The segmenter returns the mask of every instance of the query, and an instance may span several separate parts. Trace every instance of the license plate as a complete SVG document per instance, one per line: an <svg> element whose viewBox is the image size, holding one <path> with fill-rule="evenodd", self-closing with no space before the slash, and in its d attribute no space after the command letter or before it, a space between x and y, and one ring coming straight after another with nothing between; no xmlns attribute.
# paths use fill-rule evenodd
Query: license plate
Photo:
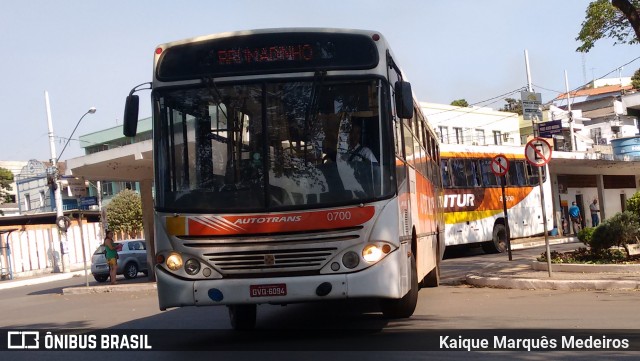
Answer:
<svg viewBox="0 0 640 361"><path fill-rule="evenodd" d="M281 296L286 296L287 292L286 284L270 284L266 285L250 285L250 297L260 297Z"/></svg>

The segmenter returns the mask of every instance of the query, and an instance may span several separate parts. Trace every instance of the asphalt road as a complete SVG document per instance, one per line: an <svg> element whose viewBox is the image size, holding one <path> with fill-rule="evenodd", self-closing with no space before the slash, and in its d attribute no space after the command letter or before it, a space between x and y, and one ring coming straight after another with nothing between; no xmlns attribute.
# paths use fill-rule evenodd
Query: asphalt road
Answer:
<svg viewBox="0 0 640 361"><path fill-rule="evenodd" d="M484 329L489 337L500 329L587 330L614 329L637 329L640 324L640 315L637 311L638 291L588 291L512 290L471 287L457 284L457 279L470 269L503 260L506 255L487 255L473 252L443 261L443 287L420 290L419 304L413 317L405 320L388 320L382 317L374 302L297 304L285 306L259 305L257 331L240 335L230 329L226 307L189 307L160 312L155 291L74 295L61 295L61 288L84 284L84 277L76 277L68 280L4 290L0 299L0 325L6 329L86 329L171 330L178 348L188 350L219 348L234 350L215 352L215 360L297 359L324 360L328 357L333 359L404 360L433 358L450 360L511 358L533 360L549 359L549 355L566 359L606 359L640 356L631 352L595 352L573 351L548 353L522 352L476 353L441 351L433 352L421 351L431 332L446 334L467 329ZM57 351L53 352L2 352L1 359L84 359L88 357L94 360L120 358L148 359L185 358L184 354L161 352L70 352ZM188 356L213 358L210 352L193 353ZM202 329L186 342L183 334L198 329ZM542 248L526 251L536 255L542 252Z"/></svg>

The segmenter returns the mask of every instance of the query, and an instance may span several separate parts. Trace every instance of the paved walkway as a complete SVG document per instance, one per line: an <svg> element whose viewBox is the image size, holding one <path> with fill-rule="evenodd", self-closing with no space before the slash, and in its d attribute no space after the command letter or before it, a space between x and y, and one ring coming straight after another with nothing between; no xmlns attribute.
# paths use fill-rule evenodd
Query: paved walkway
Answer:
<svg viewBox="0 0 640 361"><path fill-rule="evenodd" d="M465 282L473 286L524 289L595 289L599 290L612 289L640 289L640 265L573 265L551 264L551 272L548 271L548 264L544 262L540 263L535 260L541 253L546 251L544 237L527 240L518 240L513 248L512 260L505 259L504 255L498 255L503 258L486 264L481 268L471 272L465 276ZM550 237L550 250L566 251L586 247L574 237Z"/></svg>
<svg viewBox="0 0 640 361"><path fill-rule="evenodd" d="M640 289L640 266L633 266L602 272L596 267L587 266L583 269L566 272L561 265L551 265L551 276L546 269L546 263L539 265L543 269L538 271L533 269L532 264L537 256L546 249L544 237L513 241L512 246L512 261L505 254L487 255L463 259L453 266L454 261L444 260L442 272L445 284L467 283L472 286L525 289ZM145 282L144 277L133 280L127 280L116 285L102 284L64 288L63 294L77 294L115 292L151 291L156 289L156 282ZM25 278L0 281L0 290L55 281L75 277L84 277L84 269L67 273L46 274ZM585 246L574 237L550 237L551 250L565 251Z"/></svg>

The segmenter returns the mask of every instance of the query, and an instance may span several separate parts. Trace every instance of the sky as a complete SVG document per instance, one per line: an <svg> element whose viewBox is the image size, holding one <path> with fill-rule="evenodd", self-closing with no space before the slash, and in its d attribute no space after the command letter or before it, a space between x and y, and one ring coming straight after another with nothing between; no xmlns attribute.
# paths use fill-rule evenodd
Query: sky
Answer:
<svg viewBox="0 0 640 361"><path fill-rule="evenodd" d="M640 59L625 65L640 55L640 45L614 45L612 41L602 40L587 54L576 53L577 38L589 0L482 0L320 0L207 0L109 0L1 0L0 6L0 104L2 111L0 147L0 160L26 161L32 159L44 161L51 159L44 91L49 94L56 153L60 153L67 139L71 140L60 161L83 155L77 136L122 124L124 100L134 86L151 80L153 53L156 45L186 38L229 31L281 27L323 27L377 30L387 38L419 101L447 104L456 99L466 99L470 104L498 109L503 106L503 97L520 99L519 89L528 86L524 52L528 52L533 90L542 93L542 102L548 102L565 90L565 69L571 89L609 73L607 77L630 76L640 67ZM140 117L151 116L149 92L141 92ZM92 106L98 111L78 121ZM70 137L77 124L77 132Z"/></svg>

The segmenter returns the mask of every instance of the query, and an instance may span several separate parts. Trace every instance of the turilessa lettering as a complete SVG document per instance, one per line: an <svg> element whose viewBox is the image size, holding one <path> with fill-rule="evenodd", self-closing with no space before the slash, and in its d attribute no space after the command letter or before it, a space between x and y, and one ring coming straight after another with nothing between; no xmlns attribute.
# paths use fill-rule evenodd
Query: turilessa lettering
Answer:
<svg viewBox="0 0 640 361"><path fill-rule="evenodd" d="M309 61L313 59L313 48L308 44L276 46L257 48L242 48L222 50L218 50L218 63L222 65L239 64L266 63L280 61Z"/></svg>
<svg viewBox="0 0 640 361"><path fill-rule="evenodd" d="M302 216L284 216L280 217L267 217L247 218L239 219L234 222L234 224L258 224L271 223L294 222L298 222L302 220Z"/></svg>

